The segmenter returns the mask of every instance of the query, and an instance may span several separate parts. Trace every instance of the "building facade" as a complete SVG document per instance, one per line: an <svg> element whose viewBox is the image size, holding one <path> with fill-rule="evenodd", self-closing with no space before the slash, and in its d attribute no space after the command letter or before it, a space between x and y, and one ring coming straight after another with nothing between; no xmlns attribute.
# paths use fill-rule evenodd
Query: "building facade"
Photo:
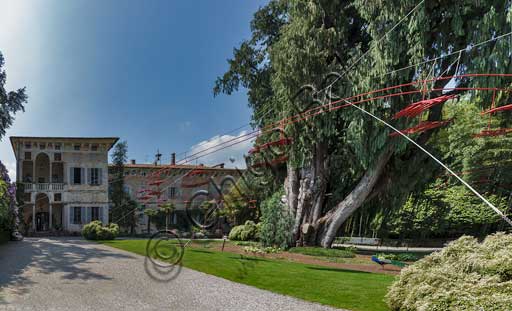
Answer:
<svg viewBox="0 0 512 311"><path fill-rule="evenodd" d="M18 137L10 137L11 144L16 158L16 181L23 186L23 213L20 220L26 232L49 232L54 231L79 232L85 224L93 220L100 220L105 224L109 223L108 173L108 152L119 138L113 137Z"/></svg>
<svg viewBox="0 0 512 311"><path fill-rule="evenodd" d="M175 207L175 212L171 213L169 223L174 227L183 229L190 228L190 222L185 213L185 204L193 195L199 191L207 191L209 196L202 196L199 200L218 198L220 195L213 185L214 182L218 187L227 176L232 176L234 181L239 178L241 171L234 169L226 168L221 164L215 166L193 165L176 165L173 154L171 163L166 165L158 164L137 164L134 159L124 166L124 173L125 191L129 194L131 198L138 202L138 208L134 213L137 225L136 230L138 233L147 232L148 217L144 213L145 208L158 209L160 205L167 203L172 203ZM151 226L150 231L156 231L155 221Z"/></svg>

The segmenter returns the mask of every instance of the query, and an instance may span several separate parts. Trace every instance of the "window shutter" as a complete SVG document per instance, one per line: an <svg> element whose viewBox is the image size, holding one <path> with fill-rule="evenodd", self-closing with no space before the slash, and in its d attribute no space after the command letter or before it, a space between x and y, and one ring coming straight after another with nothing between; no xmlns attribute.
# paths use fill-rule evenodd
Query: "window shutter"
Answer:
<svg viewBox="0 0 512 311"><path fill-rule="evenodd" d="M81 178L80 184L81 182L81 184L85 184L85 170L84 168L80 168L81 172L81 176L80 176Z"/></svg>
<svg viewBox="0 0 512 311"><path fill-rule="evenodd" d="M103 223L105 223L104 214L104 207L99 207L99 220Z"/></svg>
<svg viewBox="0 0 512 311"><path fill-rule="evenodd" d="M87 168L87 181L90 186L92 183L92 170L91 168Z"/></svg>
<svg viewBox="0 0 512 311"><path fill-rule="evenodd" d="M81 220L82 224L86 224L87 223L86 212L87 211L86 207L81 207Z"/></svg>
<svg viewBox="0 0 512 311"><path fill-rule="evenodd" d="M102 183L102 168L98 168L98 185L101 185Z"/></svg>
<svg viewBox="0 0 512 311"><path fill-rule="evenodd" d="M69 207L69 222L72 224L74 224L74 207Z"/></svg>
<svg viewBox="0 0 512 311"><path fill-rule="evenodd" d="M69 184L74 184L74 168L72 167L70 167L70 172L69 177L70 175Z"/></svg>

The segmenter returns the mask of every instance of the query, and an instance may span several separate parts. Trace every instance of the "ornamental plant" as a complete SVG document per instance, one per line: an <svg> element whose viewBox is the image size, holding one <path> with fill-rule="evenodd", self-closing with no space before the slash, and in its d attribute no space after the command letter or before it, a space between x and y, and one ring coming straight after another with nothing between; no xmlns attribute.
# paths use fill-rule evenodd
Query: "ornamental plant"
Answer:
<svg viewBox="0 0 512 311"><path fill-rule="evenodd" d="M489 236L480 244L475 237L464 236L451 243L441 251L432 254L403 269L399 277L392 285L386 298L391 309L397 311L435 311L439 310L476 311L484 310L488 311L509 310L512 305L512 234L498 233Z"/></svg>
<svg viewBox="0 0 512 311"><path fill-rule="evenodd" d="M83 226L82 233L83 237L89 240L111 240L116 238L119 233L119 227L116 223L111 223L107 226L103 226L101 221L96 220L91 222Z"/></svg>
<svg viewBox="0 0 512 311"><path fill-rule="evenodd" d="M14 218L16 199L16 188L15 183L11 183L6 167L0 161L0 231L12 231L14 223Z"/></svg>

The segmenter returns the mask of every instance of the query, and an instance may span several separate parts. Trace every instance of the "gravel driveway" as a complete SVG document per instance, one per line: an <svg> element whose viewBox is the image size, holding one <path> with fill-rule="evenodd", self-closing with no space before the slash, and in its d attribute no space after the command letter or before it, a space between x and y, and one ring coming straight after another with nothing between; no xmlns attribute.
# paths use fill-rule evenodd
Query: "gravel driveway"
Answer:
<svg viewBox="0 0 512 311"><path fill-rule="evenodd" d="M172 280L165 282L159 281L148 275L145 257L75 238L28 238L21 242L13 242L0 246L0 310L165 310L199 310L203 311L220 310L336 310L331 308L262 290L185 268Z"/></svg>

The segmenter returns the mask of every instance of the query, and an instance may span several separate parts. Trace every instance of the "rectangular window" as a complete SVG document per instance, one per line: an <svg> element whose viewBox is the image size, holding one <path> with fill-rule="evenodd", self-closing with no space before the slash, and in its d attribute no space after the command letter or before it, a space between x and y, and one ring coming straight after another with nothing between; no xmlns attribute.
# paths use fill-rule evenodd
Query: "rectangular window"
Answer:
<svg viewBox="0 0 512 311"><path fill-rule="evenodd" d="M75 224L81 224L82 222L82 208L80 207L73 207L73 211L72 216L73 214L72 223Z"/></svg>
<svg viewBox="0 0 512 311"><path fill-rule="evenodd" d="M46 147L46 145L44 144L40 144L39 147L39 149L44 150Z"/></svg>
<svg viewBox="0 0 512 311"><path fill-rule="evenodd" d="M72 175L73 173L72 180L73 184L77 185L82 184L82 168L78 167L73 167L72 170Z"/></svg>
<svg viewBox="0 0 512 311"><path fill-rule="evenodd" d="M91 207L91 221L98 220L100 220L100 208L98 207Z"/></svg>
<svg viewBox="0 0 512 311"><path fill-rule="evenodd" d="M54 161L62 161L62 157L61 153L54 153Z"/></svg>
<svg viewBox="0 0 512 311"><path fill-rule="evenodd" d="M171 187L170 186L168 195L170 199L171 199L175 198L176 194L176 189L175 187Z"/></svg>
<svg viewBox="0 0 512 311"><path fill-rule="evenodd" d="M133 176L137 175L137 171L135 170L131 170L131 175Z"/></svg>
<svg viewBox="0 0 512 311"><path fill-rule="evenodd" d="M94 144L92 145L91 146L91 151L97 151L98 149L98 145Z"/></svg>
<svg viewBox="0 0 512 311"><path fill-rule="evenodd" d="M61 150L61 145L59 144L55 144L55 148L54 146L55 150Z"/></svg>
<svg viewBox="0 0 512 311"><path fill-rule="evenodd" d="M25 145L25 149L31 149L31 143L25 143L24 147Z"/></svg>
<svg viewBox="0 0 512 311"><path fill-rule="evenodd" d="M25 152L24 159L27 160L31 160L31 152Z"/></svg>
<svg viewBox="0 0 512 311"><path fill-rule="evenodd" d="M81 149L80 146L81 148L80 144L75 144L74 146L74 150L78 151Z"/></svg>
<svg viewBox="0 0 512 311"><path fill-rule="evenodd" d="M62 201L62 194L60 193L55 193L54 196L54 201L57 202L58 202Z"/></svg>
<svg viewBox="0 0 512 311"><path fill-rule="evenodd" d="M92 185L101 185L101 177L102 172L101 168L89 168L88 171L89 184Z"/></svg>

